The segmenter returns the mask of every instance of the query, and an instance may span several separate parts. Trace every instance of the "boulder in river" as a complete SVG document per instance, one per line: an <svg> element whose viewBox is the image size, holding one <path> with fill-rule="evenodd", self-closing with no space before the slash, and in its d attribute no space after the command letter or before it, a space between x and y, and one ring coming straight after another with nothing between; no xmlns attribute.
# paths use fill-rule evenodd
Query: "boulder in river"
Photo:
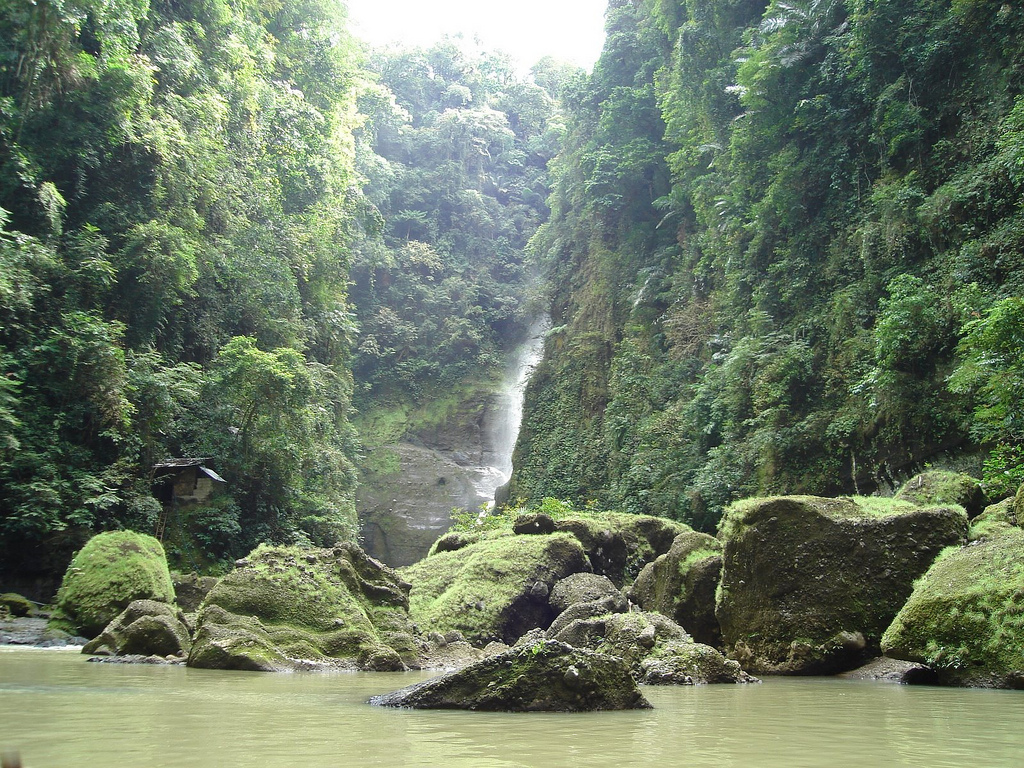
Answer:
<svg viewBox="0 0 1024 768"><path fill-rule="evenodd" d="M438 552L403 570L402 574L412 585L410 596L410 616L422 628L442 632L457 630L471 643L479 647L496 640L511 645L531 628L547 628L555 616L547 598L555 583L573 573L589 570L589 564L580 542L570 534L560 533L547 536L506 536L481 540L454 552Z"/></svg>
<svg viewBox="0 0 1024 768"><path fill-rule="evenodd" d="M373 705L430 709L461 709L491 711L552 711L571 712L651 708L637 687L626 664L619 658L580 649L549 640L514 648L450 673L390 693L372 697L369 702Z"/></svg>
<svg viewBox="0 0 1024 768"><path fill-rule="evenodd" d="M880 637L912 591L914 580L921 576L944 547L965 541L968 517L959 506L922 507L889 499L794 496L750 499L732 505L721 522L719 536L724 542L723 566L716 611L728 654L751 672L773 674L830 674L852 669L878 653Z"/></svg>
<svg viewBox="0 0 1024 768"><path fill-rule="evenodd" d="M83 647L83 653L95 655L185 656L191 648L190 634L181 611L165 603L149 600L138 600L133 602L100 633Z"/></svg>
<svg viewBox="0 0 1024 768"><path fill-rule="evenodd" d="M989 539L947 549L917 583L912 594L882 638L882 651L895 658L926 664L935 670L939 683L949 685L1024 689L1024 530L1010 528Z"/></svg>
<svg viewBox="0 0 1024 768"><path fill-rule="evenodd" d="M630 589L629 597L645 611L658 611L684 627L697 642L717 647L721 642L721 633L715 613L715 597L722 565L722 545L720 541L706 534L693 531L677 535L669 551L645 566Z"/></svg>
<svg viewBox="0 0 1024 768"><path fill-rule="evenodd" d="M65 574L57 596L56 610L51 626L90 638L96 636L133 601L143 599L173 604L175 596L163 547L155 537L131 531L116 531L97 534L75 555Z"/></svg>
<svg viewBox="0 0 1024 768"><path fill-rule="evenodd" d="M314 668L320 666L353 667L370 670L400 670L416 664L417 649L407 611L409 586L391 569L366 555L357 545L342 542L331 549L306 549L261 545L224 576L208 594L197 617L197 629L188 663L192 667L265 670Z"/></svg>

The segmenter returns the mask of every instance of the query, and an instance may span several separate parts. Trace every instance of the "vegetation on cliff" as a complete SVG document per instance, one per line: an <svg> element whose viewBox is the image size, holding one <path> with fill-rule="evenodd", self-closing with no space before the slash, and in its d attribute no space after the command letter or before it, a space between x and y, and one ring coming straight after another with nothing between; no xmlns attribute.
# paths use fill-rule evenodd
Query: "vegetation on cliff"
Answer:
<svg viewBox="0 0 1024 768"><path fill-rule="evenodd" d="M598 501L627 510L672 516L711 532L725 507L737 498L768 493L858 493L888 486L937 456L973 458L993 495L1012 493L1021 480L1022 287L1021 232L1024 145L1020 14L1002 2L669 2L612 0L605 52L591 75L565 90L566 142L554 165L550 220L534 238L533 249L549 278L554 328L548 339L546 358L530 385L511 496Z"/></svg>

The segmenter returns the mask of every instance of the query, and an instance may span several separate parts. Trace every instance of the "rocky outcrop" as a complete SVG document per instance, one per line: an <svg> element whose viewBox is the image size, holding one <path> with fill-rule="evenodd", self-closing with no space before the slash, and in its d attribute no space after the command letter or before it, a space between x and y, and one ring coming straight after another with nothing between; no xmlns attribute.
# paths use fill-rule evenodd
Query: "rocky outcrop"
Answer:
<svg viewBox="0 0 1024 768"><path fill-rule="evenodd" d="M459 464L453 456L431 448L404 443L374 448L368 457L357 496L362 541L374 556L394 567L410 565L424 557L435 540L450 527L452 508L475 510L489 500L480 495L476 487L476 475L480 469Z"/></svg>
<svg viewBox="0 0 1024 768"><path fill-rule="evenodd" d="M208 593L216 584L219 578L211 576L201 576L195 573L184 574L176 572L171 572L172 583L174 587L176 604L184 611L188 613L193 613L197 611Z"/></svg>
<svg viewBox="0 0 1024 768"><path fill-rule="evenodd" d="M882 633L910 595L915 579L924 573L942 548L965 540L968 521L962 507L919 507L910 503L881 499L825 498L798 496L753 499L733 504L722 520L719 537L724 541L723 565L716 612L729 656L753 673L802 674L829 674L855 668L877 652Z"/></svg>
<svg viewBox="0 0 1024 768"><path fill-rule="evenodd" d="M989 501L982 487L981 481L971 476L946 470L931 470L912 477L902 486L895 495L896 500L908 501L919 506L957 505L963 507L970 518L974 518L984 510Z"/></svg>
<svg viewBox="0 0 1024 768"><path fill-rule="evenodd" d="M936 684L938 679L935 671L926 665L882 656L873 659L863 666L837 676L843 679L862 681L873 681L911 685L929 685Z"/></svg>
<svg viewBox="0 0 1024 768"><path fill-rule="evenodd" d="M322 666L354 667L370 670L401 670L416 663L417 649L407 611L409 586L394 571L368 556L357 545L345 543L330 549L303 549L261 545L218 582L205 599L198 616L197 629L188 663L192 667L262 670L304 669Z"/></svg>
<svg viewBox="0 0 1024 768"><path fill-rule="evenodd" d="M685 630L670 619L658 613L631 612L619 614L610 614L573 621L551 637L576 647L591 649L621 658L628 664L634 677L641 683L695 685L699 684L756 682L756 678L747 675L736 661L727 659L717 650L705 644L695 643Z"/></svg>
<svg viewBox="0 0 1024 768"><path fill-rule="evenodd" d="M656 611L669 617L682 626L698 642L717 647L721 642L721 633L715 613L715 596L722 566L722 543L707 534L690 531L676 537L669 551L645 566L630 589L628 597L645 611Z"/></svg>
<svg viewBox="0 0 1024 768"><path fill-rule="evenodd" d="M571 574L589 570L589 564L580 543L569 534L553 534L548 536L508 536L482 540L454 552L439 552L403 570L402 574L412 585L410 596L410 615L419 626L444 633L453 630L459 631L475 646L482 647L493 640L511 645L531 628L549 626L555 615L547 599L555 583Z"/></svg>
<svg viewBox="0 0 1024 768"><path fill-rule="evenodd" d="M586 552L594 573L607 576L618 588L634 580L645 565L669 550L676 536L692 530L688 526L663 518L622 513L604 512L575 516L560 516L556 518L539 512L521 514L514 523L513 529L516 534L548 534L556 532L570 533L580 542Z"/></svg>
<svg viewBox="0 0 1024 768"><path fill-rule="evenodd" d="M558 581L553 587L548 599L550 605L556 614L560 614L572 606L581 603L587 603L609 597L614 598L621 595L620 591L607 577L587 572L581 572L570 575Z"/></svg>
<svg viewBox="0 0 1024 768"><path fill-rule="evenodd" d="M118 531L98 534L87 542L68 567L57 595L57 609L51 624L56 628L91 638L96 636L133 601L143 599L172 603L175 597L163 547L154 537L130 531Z"/></svg>
<svg viewBox="0 0 1024 768"><path fill-rule="evenodd" d="M185 657L191 648L190 633L182 612L165 603L149 600L138 600L133 602L106 627L103 632L84 646L82 652L91 655L111 655L115 656L132 655L168 657Z"/></svg>
<svg viewBox="0 0 1024 768"><path fill-rule="evenodd" d="M939 683L948 685L1008 688L1024 688L1024 572L1024 530L1010 528L986 540L946 550L916 585L912 594L882 638L882 651L895 658L926 664L934 669Z"/></svg>
<svg viewBox="0 0 1024 768"><path fill-rule="evenodd" d="M462 709L492 711L556 711L571 712L649 708L649 704L638 689L625 663L619 658L578 649L554 641L543 641L532 645L517 647L454 672L388 694L372 697L369 702L374 705L431 709Z"/></svg>

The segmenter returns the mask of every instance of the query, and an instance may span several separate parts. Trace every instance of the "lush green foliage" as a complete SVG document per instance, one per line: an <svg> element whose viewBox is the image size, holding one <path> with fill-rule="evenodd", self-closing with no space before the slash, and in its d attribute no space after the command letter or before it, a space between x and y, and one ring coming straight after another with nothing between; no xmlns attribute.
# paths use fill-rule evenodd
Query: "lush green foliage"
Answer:
<svg viewBox="0 0 1024 768"><path fill-rule="evenodd" d="M517 73L505 56L475 52L465 42L454 38L425 49L375 51L367 62L375 80L362 91L358 102L368 121L358 135L357 167L365 177L366 193L384 221L381 236L371 226L352 263L353 301L361 329L354 361L355 378L370 402L389 396L404 400L435 396L473 372L494 367L502 361L502 352L521 340L530 319L527 301L532 276L524 264L525 244L547 212L547 163L557 149L562 130L551 93ZM538 65L539 80L554 88L566 74L549 59Z"/></svg>
<svg viewBox="0 0 1024 768"><path fill-rule="evenodd" d="M93 531L126 526L151 531L160 509L148 495L152 463L173 455L211 455L228 482L231 503L220 505L218 527L234 530L216 544L183 532L211 558L242 554L263 538L332 541L351 532L354 441L346 420L350 396L346 244L361 203L353 188L354 67L339 4L322 0L295 3L139 0L43 0L0 5L0 560L5 571L61 570L68 556Z"/></svg>
<svg viewBox="0 0 1024 768"><path fill-rule="evenodd" d="M552 215L533 243L549 274L556 328L530 390L512 492L530 499L553 495L676 517L710 531L729 501L754 494L861 492L889 484L942 454L975 455L997 444L988 472L1009 487L1019 452L1021 314L1024 118L1021 17L1001 2L830 2L615 2L609 7L607 49L592 75L567 90L567 140L556 162Z"/></svg>

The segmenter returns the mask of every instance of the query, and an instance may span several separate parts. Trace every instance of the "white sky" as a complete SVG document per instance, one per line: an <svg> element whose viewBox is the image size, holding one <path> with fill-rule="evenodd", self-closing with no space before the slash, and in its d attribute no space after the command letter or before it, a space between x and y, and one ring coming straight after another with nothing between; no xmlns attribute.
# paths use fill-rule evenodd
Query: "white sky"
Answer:
<svg viewBox="0 0 1024 768"><path fill-rule="evenodd" d="M604 16L607 0L446 0L346 0L349 10L350 28L354 35L374 45L397 42L409 45L428 46L447 34L463 33L469 39L478 38L484 49L505 51L527 68L546 55L577 64L589 70L597 59L604 41Z"/></svg>

